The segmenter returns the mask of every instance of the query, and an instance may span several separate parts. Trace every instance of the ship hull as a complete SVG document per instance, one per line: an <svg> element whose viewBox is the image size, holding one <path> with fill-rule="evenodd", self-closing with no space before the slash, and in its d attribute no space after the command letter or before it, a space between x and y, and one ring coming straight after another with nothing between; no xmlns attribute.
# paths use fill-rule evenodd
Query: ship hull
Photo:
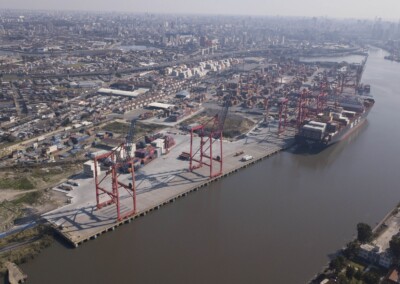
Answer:
<svg viewBox="0 0 400 284"><path fill-rule="evenodd" d="M334 135L333 135L329 141L316 140L303 137L299 135L295 135L296 143L299 145L303 146L307 146L311 148L322 150L330 146L343 140L355 130L364 123L369 113L370 109L371 108L369 108L357 118L347 126L343 128Z"/></svg>

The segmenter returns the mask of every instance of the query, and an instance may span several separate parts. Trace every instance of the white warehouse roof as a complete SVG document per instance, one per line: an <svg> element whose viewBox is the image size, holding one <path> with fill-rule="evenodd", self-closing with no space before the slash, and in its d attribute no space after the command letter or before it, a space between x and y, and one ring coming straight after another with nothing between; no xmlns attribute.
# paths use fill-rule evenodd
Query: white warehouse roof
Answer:
<svg viewBox="0 0 400 284"><path fill-rule="evenodd" d="M145 93L148 91L149 91L149 89L143 88L139 88L138 90L132 91L125 91L112 89L106 88L101 88L97 91L99 94L108 95L124 96L131 97L136 97Z"/></svg>
<svg viewBox="0 0 400 284"><path fill-rule="evenodd" d="M155 102L148 104L148 107L153 108L165 109L169 109L174 107L174 105L170 104L161 103Z"/></svg>

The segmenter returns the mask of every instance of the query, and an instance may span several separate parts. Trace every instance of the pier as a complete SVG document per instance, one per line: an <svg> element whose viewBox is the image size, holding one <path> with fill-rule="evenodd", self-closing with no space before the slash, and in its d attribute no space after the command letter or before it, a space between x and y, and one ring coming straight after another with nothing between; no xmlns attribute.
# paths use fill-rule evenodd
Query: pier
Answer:
<svg viewBox="0 0 400 284"><path fill-rule="evenodd" d="M95 198L94 183L92 178L82 178L79 182L80 186L68 194L72 203L45 214L44 217L59 234L71 244L76 247L89 240L95 239L107 232L114 231L117 227L130 222L139 217L144 216L154 210L158 210L164 205L175 202L178 198L185 197L190 193L203 189L212 183L250 166L275 154L293 145L293 131L287 131L279 136L274 133L268 133L266 128L264 133L259 133L253 136L233 142L224 141L225 156L223 173L216 177L209 179L208 174L208 168L201 168L192 172L188 170L188 161L182 161L177 159L180 153L185 150L189 137L185 135L175 135L177 145L166 155L155 160L136 173L137 201L137 213L134 215L120 221L116 221L116 208L112 204L97 210ZM121 197L121 211L130 210L130 200L127 195ZM241 149L246 155L250 155L254 158L243 163L240 156L235 155Z"/></svg>

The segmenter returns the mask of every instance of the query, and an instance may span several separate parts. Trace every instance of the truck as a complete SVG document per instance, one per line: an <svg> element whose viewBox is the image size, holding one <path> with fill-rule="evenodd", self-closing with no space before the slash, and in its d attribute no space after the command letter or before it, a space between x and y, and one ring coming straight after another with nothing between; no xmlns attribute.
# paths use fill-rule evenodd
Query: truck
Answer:
<svg viewBox="0 0 400 284"><path fill-rule="evenodd" d="M243 156L241 160L244 162L249 161L253 159L253 156L249 155L244 155L246 156Z"/></svg>
<svg viewBox="0 0 400 284"><path fill-rule="evenodd" d="M239 156L245 153L244 152L243 150L241 151L239 151L234 154L235 157Z"/></svg>
<svg viewBox="0 0 400 284"><path fill-rule="evenodd" d="M72 191L73 189L73 187L69 185L63 184L57 187L61 188L60 189L68 191Z"/></svg>
<svg viewBox="0 0 400 284"><path fill-rule="evenodd" d="M71 181L70 180L66 182L68 184L74 186L79 186L79 184L77 182Z"/></svg>

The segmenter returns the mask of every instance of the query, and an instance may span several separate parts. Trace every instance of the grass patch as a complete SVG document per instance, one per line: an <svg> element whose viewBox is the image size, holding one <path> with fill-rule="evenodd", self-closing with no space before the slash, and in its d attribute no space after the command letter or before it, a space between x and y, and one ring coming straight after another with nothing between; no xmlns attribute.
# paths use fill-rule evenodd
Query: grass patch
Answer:
<svg viewBox="0 0 400 284"><path fill-rule="evenodd" d="M225 121L223 136L226 138L233 138L242 134L246 132L252 128L256 124L252 120L236 114L229 113ZM217 113L215 110L207 110L200 113L185 121L182 125L189 125L193 123L197 123L204 124L210 121L206 126L206 130L211 130L213 122L209 120Z"/></svg>
<svg viewBox="0 0 400 284"><path fill-rule="evenodd" d="M4 178L0 179L0 189L8 189L27 190L34 189L35 187L34 183L30 181L27 177L15 177L13 178Z"/></svg>
<svg viewBox="0 0 400 284"><path fill-rule="evenodd" d="M149 134L156 132L166 127L152 124L145 124L138 122L136 123L135 132L135 137L136 139ZM103 131L109 131L115 134L119 134L123 136L125 136L128 134L130 125L129 123L115 121L108 124L103 127L102 128Z"/></svg>
<svg viewBox="0 0 400 284"><path fill-rule="evenodd" d="M347 265L348 263L348 265L353 267L360 271L364 271L365 267L363 265L356 263L352 261L348 261Z"/></svg>
<svg viewBox="0 0 400 284"><path fill-rule="evenodd" d="M37 178L52 177L63 173L64 172L62 168L58 168L56 167L54 168L50 168L36 169L32 171L32 177Z"/></svg>
<svg viewBox="0 0 400 284"><path fill-rule="evenodd" d="M21 196L11 201L14 205L24 204L28 204L30 205L34 204L39 200L42 195L42 193L38 191L33 191L35 192L31 192L24 194Z"/></svg>
<svg viewBox="0 0 400 284"><path fill-rule="evenodd" d="M195 115L190 118L187 119L181 123L179 124L184 125L189 125L195 123L204 123L209 119L211 118L211 112L208 116L208 112L207 111L203 111Z"/></svg>
<svg viewBox="0 0 400 284"><path fill-rule="evenodd" d="M45 248L49 246L53 241L51 229L47 226L40 225L34 228L28 229L0 240L0 246L4 247L11 244L26 241L31 239L35 239L35 241L26 245L0 255L0 273L4 274L6 270L5 266L5 262L8 261L15 262L16 264L20 264L24 263L33 258L37 255Z"/></svg>
<svg viewBox="0 0 400 284"><path fill-rule="evenodd" d="M160 131L160 130L165 128L164 126L149 124L137 123L135 129L135 138L139 138L145 135Z"/></svg>
<svg viewBox="0 0 400 284"><path fill-rule="evenodd" d="M112 122L102 127L102 130L107 131L109 131L116 134L127 134L129 130L129 124L115 121L116 122Z"/></svg>
<svg viewBox="0 0 400 284"><path fill-rule="evenodd" d="M233 138L246 132L250 130L255 124L252 120L236 115L228 115L227 119L226 119L224 127L223 136L229 138Z"/></svg>

